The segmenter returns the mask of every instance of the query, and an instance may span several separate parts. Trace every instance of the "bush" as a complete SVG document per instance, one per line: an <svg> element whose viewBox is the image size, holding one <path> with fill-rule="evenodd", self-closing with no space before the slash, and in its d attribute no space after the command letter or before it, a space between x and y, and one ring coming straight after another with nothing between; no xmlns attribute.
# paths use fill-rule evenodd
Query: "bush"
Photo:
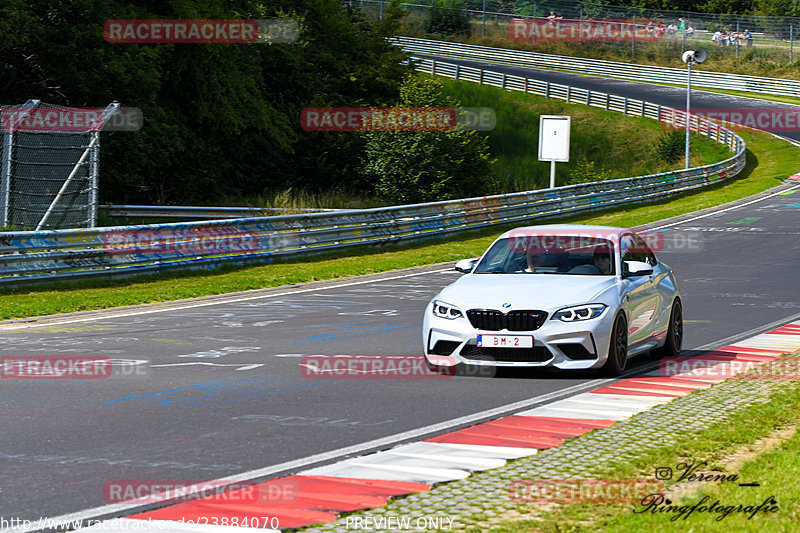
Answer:
<svg viewBox="0 0 800 533"><path fill-rule="evenodd" d="M664 133L657 142L655 148L654 153L657 157L665 162L670 163L675 162L685 155L685 132L682 130L672 130Z"/></svg>
<svg viewBox="0 0 800 533"><path fill-rule="evenodd" d="M569 176L568 185L596 182L611 179L611 171L607 170L597 169L594 161L589 161L585 158L583 158L577 162L575 168L570 171Z"/></svg>
<svg viewBox="0 0 800 533"><path fill-rule="evenodd" d="M464 35L468 36L472 33L468 15L465 4L462 0L434 0L424 25L425 32L446 35Z"/></svg>

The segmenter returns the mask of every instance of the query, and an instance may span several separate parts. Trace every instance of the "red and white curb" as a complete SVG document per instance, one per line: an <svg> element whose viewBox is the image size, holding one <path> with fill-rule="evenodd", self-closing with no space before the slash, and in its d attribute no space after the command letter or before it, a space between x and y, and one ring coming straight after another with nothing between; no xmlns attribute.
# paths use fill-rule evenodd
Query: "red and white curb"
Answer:
<svg viewBox="0 0 800 533"><path fill-rule="evenodd" d="M227 492L229 502L221 501L219 496L198 499L101 523L85 529L97 532L109 532L130 529L171 532L212 533L234 533L253 529L253 523L261 530L295 528L337 520L339 513L379 507L395 496L430 490L432 484L467 478L471 472L502 467L507 460L531 455L598 428L606 427L653 407L722 381L755 365L770 361L785 353L800 350L800 322L794 322L697 357L679 358L690 363L677 366L666 376L663 368L642 376L628 379L540 407L391 449L304 471L296 475L271 480L256 485L259 494L270 494L270 489L291 484L297 489L297 498L282 503L264 502L237 503L236 490ZM234 524L250 524L245 528Z"/></svg>

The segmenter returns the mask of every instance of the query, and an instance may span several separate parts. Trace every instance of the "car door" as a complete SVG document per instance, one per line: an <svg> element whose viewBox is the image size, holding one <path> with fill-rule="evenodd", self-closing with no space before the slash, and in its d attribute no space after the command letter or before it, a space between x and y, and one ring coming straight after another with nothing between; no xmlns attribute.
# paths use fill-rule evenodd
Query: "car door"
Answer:
<svg viewBox="0 0 800 533"><path fill-rule="evenodd" d="M657 289L656 280L660 270L654 254L642 238L634 234L625 234L620 241L622 272L626 272L625 261L640 261L648 264L655 270L652 275L629 277L623 281L623 297L629 311L629 346L633 347L648 342L656 332L657 323L656 318L660 303L660 295Z"/></svg>

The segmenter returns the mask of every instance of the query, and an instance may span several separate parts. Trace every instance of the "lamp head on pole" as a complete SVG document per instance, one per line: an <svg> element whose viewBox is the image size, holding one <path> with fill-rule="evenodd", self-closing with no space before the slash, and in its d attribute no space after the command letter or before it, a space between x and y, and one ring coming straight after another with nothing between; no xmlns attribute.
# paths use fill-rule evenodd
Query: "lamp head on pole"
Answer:
<svg viewBox="0 0 800 533"><path fill-rule="evenodd" d="M695 50L688 50L682 54L682 61L687 64L698 64L704 62L707 56L706 50L702 48L699 48Z"/></svg>

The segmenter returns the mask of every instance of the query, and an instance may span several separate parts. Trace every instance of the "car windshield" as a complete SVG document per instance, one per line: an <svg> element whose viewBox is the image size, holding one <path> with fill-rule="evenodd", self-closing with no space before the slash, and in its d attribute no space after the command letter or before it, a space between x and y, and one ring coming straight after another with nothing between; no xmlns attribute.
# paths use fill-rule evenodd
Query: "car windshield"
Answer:
<svg viewBox="0 0 800 533"><path fill-rule="evenodd" d="M494 243L473 271L473 273L500 274L518 274L522 273L537 274L582 275L614 275L614 249L612 241L599 237L564 235L523 235L500 239Z"/></svg>

